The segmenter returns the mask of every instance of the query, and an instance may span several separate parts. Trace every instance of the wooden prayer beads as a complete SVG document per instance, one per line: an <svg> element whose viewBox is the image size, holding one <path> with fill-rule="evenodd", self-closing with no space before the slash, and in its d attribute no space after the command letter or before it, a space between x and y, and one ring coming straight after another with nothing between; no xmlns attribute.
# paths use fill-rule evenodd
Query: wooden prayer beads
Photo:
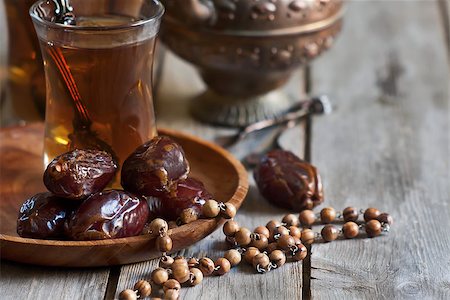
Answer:
<svg viewBox="0 0 450 300"><path fill-rule="evenodd" d="M388 213L380 213L379 209L371 208L359 211L353 207L347 207L341 212L336 212L332 207L326 207L316 214L311 210L304 210L297 216L293 214L284 215L282 221L272 220L264 226L257 226L253 232L246 228L241 226L234 220L228 220L222 228L227 240L233 246L224 255L214 261L207 257L198 258L170 257L166 253L172 250L172 241L168 234L169 227L166 221L157 218L148 225L148 233L156 236L156 245L163 254L159 263L160 267L151 272L151 280L157 286L161 286L164 292L164 299L179 299L180 292L182 285L193 286L200 284L206 276L216 275L221 276L229 273L232 268L237 266L244 261L253 266L258 273L265 273L283 266L288 260L295 261L302 261L307 257L308 253L306 246L318 241L331 242L341 238L352 239L365 232L367 237L377 237L383 232L388 232L390 227L393 223L393 219ZM236 212L235 207L231 204L208 200L203 207L202 216L212 218L219 217L227 219L232 219ZM134 300L149 297L153 289L148 281L140 280L134 285L134 289L126 289L119 294L119 300ZM325 224L320 232L315 232L308 227L317 224ZM344 222L341 228L332 223ZM363 215L364 222L358 220L360 215Z"/></svg>

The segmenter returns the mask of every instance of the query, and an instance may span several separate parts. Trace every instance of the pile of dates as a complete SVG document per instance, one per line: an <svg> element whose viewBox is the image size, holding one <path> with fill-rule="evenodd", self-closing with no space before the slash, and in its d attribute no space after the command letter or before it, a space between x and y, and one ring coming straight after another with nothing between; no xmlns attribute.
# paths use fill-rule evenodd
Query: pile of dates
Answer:
<svg viewBox="0 0 450 300"><path fill-rule="evenodd" d="M123 163L121 174L121 184L124 190L112 189L105 190L114 178L119 167L109 152L104 151L76 149L56 157L47 167L44 173L43 180L48 192L36 194L22 203L17 223L17 232L22 237L42 239L99 240L134 236L145 232L146 225L156 217L161 217L169 221L182 219L187 223L200 217L202 205L212 197L199 180L188 177L190 169L188 161L181 146L168 137L158 136L137 148Z"/></svg>

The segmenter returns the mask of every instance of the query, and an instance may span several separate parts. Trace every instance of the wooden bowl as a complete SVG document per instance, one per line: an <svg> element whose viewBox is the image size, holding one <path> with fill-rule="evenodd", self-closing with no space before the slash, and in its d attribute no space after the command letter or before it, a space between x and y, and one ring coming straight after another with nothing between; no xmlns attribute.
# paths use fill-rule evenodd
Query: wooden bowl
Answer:
<svg viewBox="0 0 450 300"><path fill-rule="evenodd" d="M9 128L0 130L0 246L1 258L24 263L50 266L83 267L106 266L133 263L147 260L160 256L154 244L154 240L147 235L116 239L93 241L64 241L32 239L19 237L16 232L16 222L19 208L24 200L36 193L46 191L42 182L43 166L42 156L43 142L43 124L33 124L28 126ZM248 191L248 182L246 170L233 156L220 147L190 135L171 130L161 129L160 134L170 136L180 143L184 149L191 165L191 175L203 181L207 188L217 200L234 204L239 209ZM191 245L207 236L224 222L220 219L202 219L168 231L173 241L173 251L177 251Z"/></svg>

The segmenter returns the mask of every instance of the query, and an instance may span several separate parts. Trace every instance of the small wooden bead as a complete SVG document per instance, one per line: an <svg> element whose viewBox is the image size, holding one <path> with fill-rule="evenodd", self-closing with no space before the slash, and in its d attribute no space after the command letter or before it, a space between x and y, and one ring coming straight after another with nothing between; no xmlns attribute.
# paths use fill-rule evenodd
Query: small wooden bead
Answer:
<svg viewBox="0 0 450 300"><path fill-rule="evenodd" d="M355 222L349 221L350 222L346 222L343 226L342 229L344 237L349 238L349 239L352 238L356 237L359 233L359 227Z"/></svg>
<svg viewBox="0 0 450 300"><path fill-rule="evenodd" d="M294 237L300 238L301 236L301 231L299 227L295 226L291 226L287 229L289 229L289 234Z"/></svg>
<svg viewBox="0 0 450 300"><path fill-rule="evenodd" d="M202 209L202 213L204 217L209 218L214 218L218 216L220 212L220 210L218 202L214 200L207 200L203 206Z"/></svg>
<svg viewBox="0 0 450 300"><path fill-rule="evenodd" d="M194 257L190 258L187 262L189 268L196 268L199 264L199 259Z"/></svg>
<svg viewBox="0 0 450 300"><path fill-rule="evenodd" d="M280 250L273 250L269 255L269 259L275 264L279 267L283 266L285 264L286 260L286 255Z"/></svg>
<svg viewBox="0 0 450 300"><path fill-rule="evenodd" d="M307 227L311 226L316 221L316 217L314 212L311 210L303 210L299 215L299 220L302 226Z"/></svg>
<svg viewBox="0 0 450 300"><path fill-rule="evenodd" d="M296 244L297 246L303 243L301 241L299 238L294 237L295 242L295 246Z"/></svg>
<svg viewBox="0 0 450 300"><path fill-rule="evenodd" d="M159 267L164 268L170 268L170 267L174 261L175 260L171 257L167 255L163 255L165 256L162 256L159 263Z"/></svg>
<svg viewBox="0 0 450 300"><path fill-rule="evenodd" d="M225 203L225 208L222 212L221 210L221 216L226 219L230 219L235 217L237 211L235 206L231 203Z"/></svg>
<svg viewBox="0 0 450 300"><path fill-rule="evenodd" d="M270 232L268 228L264 226L259 226L255 228L254 233L257 233L261 235L265 235L268 239L270 236Z"/></svg>
<svg viewBox="0 0 450 300"><path fill-rule="evenodd" d="M138 298L138 297L135 291L130 289L125 289L127 290L123 290L119 295L119 299L122 300L137 300Z"/></svg>
<svg viewBox="0 0 450 300"><path fill-rule="evenodd" d="M377 220L371 220L367 222L365 226L365 230L368 236L371 237L375 237L381 234L382 230L382 228L381 223Z"/></svg>
<svg viewBox="0 0 450 300"><path fill-rule="evenodd" d="M302 233L301 234L301 238L302 243L307 244L312 244L315 240L315 233L310 229L303 229Z"/></svg>
<svg viewBox="0 0 450 300"><path fill-rule="evenodd" d="M223 228L223 232L226 236L230 237L234 237L237 232L238 232L240 228L239 224L235 221L231 220L229 220L224 224Z"/></svg>
<svg viewBox="0 0 450 300"><path fill-rule="evenodd" d="M187 266L188 264L187 259L186 261L185 257L181 256L177 256L174 258L174 262L172 262L176 265L180 264L185 265Z"/></svg>
<svg viewBox="0 0 450 300"><path fill-rule="evenodd" d="M157 268L152 272L151 277L152 281L157 285L161 285L165 283L169 278L169 274L168 274L167 270L166 270L162 268Z"/></svg>
<svg viewBox="0 0 450 300"><path fill-rule="evenodd" d="M273 251L278 249L278 247L277 242L273 242L271 243L267 246L267 247L265 251L268 253L274 252Z"/></svg>
<svg viewBox="0 0 450 300"><path fill-rule="evenodd" d="M288 235L283 235L278 239L277 243L278 247L282 250L287 251L291 249L291 248L295 246L295 240L292 236Z"/></svg>
<svg viewBox="0 0 450 300"><path fill-rule="evenodd" d="M300 261L306 258L307 254L307 248L302 244L298 245L297 244L298 250L293 257L295 261Z"/></svg>
<svg viewBox="0 0 450 300"><path fill-rule="evenodd" d="M166 281L163 286L163 290L166 291L170 289L173 289L179 291L181 289L181 285L180 282L175 279L170 279Z"/></svg>
<svg viewBox="0 0 450 300"><path fill-rule="evenodd" d="M277 227L273 230L271 232L271 237L275 237L275 235L281 236L285 235L289 235L290 233L288 229L284 226L280 226L278 227Z"/></svg>
<svg viewBox="0 0 450 300"><path fill-rule="evenodd" d="M149 229L149 233L154 236L159 235L165 235L167 232L169 227L167 222L164 220L160 218L156 218L150 222Z"/></svg>
<svg viewBox="0 0 450 300"><path fill-rule="evenodd" d="M240 263L242 259L242 255L238 251L234 249L229 249L231 250L226 251L224 255L224 256L230 263L232 267L236 266Z"/></svg>
<svg viewBox="0 0 450 300"><path fill-rule="evenodd" d="M164 295L164 299L167 300L175 300L179 299L179 291L174 289L170 289L166 291L165 291Z"/></svg>
<svg viewBox="0 0 450 300"><path fill-rule="evenodd" d="M322 228L321 233L322 237L324 241L328 242L336 240L338 238L339 232L337 228L333 225L326 225Z"/></svg>
<svg viewBox="0 0 450 300"><path fill-rule="evenodd" d="M320 213L321 222L324 224L328 224L334 221L336 217L336 211L331 207L325 207L327 208L323 208Z"/></svg>
<svg viewBox="0 0 450 300"><path fill-rule="evenodd" d="M175 261L173 265L172 263L172 274L173 278L177 280L178 282L183 283L189 280L189 268L187 264L177 264Z"/></svg>
<svg viewBox="0 0 450 300"><path fill-rule="evenodd" d="M371 220L375 220L379 217L380 213L380 211L378 209L374 208L369 208L365 210L364 215L364 220L367 222Z"/></svg>
<svg viewBox="0 0 450 300"><path fill-rule="evenodd" d="M254 247L248 247L244 255L244 258L246 262L251 264L253 262L253 258L258 254L260 253L259 249Z"/></svg>
<svg viewBox="0 0 450 300"><path fill-rule="evenodd" d="M247 228L243 227L236 233L235 238L235 240L238 245L242 247L242 246L246 246L249 245L252 240L251 237L251 232Z"/></svg>
<svg viewBox="0 0 450 300"><path fill-rule="evenodd" d="M230 263L227 259L222 257L223 258L218 258L215 262L215 275L221 276L229 272L231 268L231 264Z"/></svg>
<svg viewBox="0 0 450 300"><path fill-rule="evenodd" d="M255 268L259 265L262 268L267 268L270 263L270 260L268 256L264 253L260 253L255 256L254 257L252 263Z"/></svg>
<svg viewBox="0 0 450 300"><path fill-rule="evenodd" d="M198 215L197 211L191 208L187 208L183 210L180 215L180 219L183 224L188 224L197 220L198 219Z"/></svg>
<svg viewBox="0 0 450 300"><path fill-rule="evenodd" d="M134 286L134 290L137 290L139 295L139 298L144 298L150 296L152 290L151 285L148 281L144 280L139 280Z"/></svg>
<svg viewBox="0 0 450 300"><path fill-rule="evenodd" d="M265 227L270 231L272 231L277 227L282 225L281 222L274 220L272 220L268 222Z"/></svg>
<svg viewBox="0 0 450 300"><path fill-rule="evenodd" d="M378 216L377 220L381 223L392 225L394 223L393 219L391 215L387 213L383 213Z"/></svg>
<svg viewBox="0 0 450 300"><path fill-rule="evenodd" d="M345 222L350 222L348 221L356 222L358 219L359 213L357 209L353 207L346 207L343 211L343 217Z"/></svg>
<svg viewBox="0 0 450 300"><path fill-rule="evenodd" d="M210 258L204 257L199 260L199 267L198 267L202 272L204 276L206 276L211 275L214 271L214 263Z"/></svg>
<svg viewBox="0 0 450 300"><path fill-rule="evenodd" d="M163 236L158 236L156 240L156 243L158 251L163 252L163 253L171 251L173 245L172 243L172 239L167 235Z"/></svg>
<svg viewBox="0 0 450 300"><path fill-rule="evenodd" d="M282 223L285 223L287 227L292 226L298 226L299 224L299 219L296 215L292 214L287 214L289 215L285 215L282 220Z"/></svg>
<svg viewBox="0 0 450 300"><path fill-rule="evenodd" d="M251 236L252 240L249 246L255 247L259 249L261 251L267 248L268 244L268 238L264 235L257 234L253 233Z"/></svg>
<svg viewBox="0 0 450 300"><path fill-rule="evenodd" d="M190 277L189 282L191 286L194 286L200 284L203 280L203 276L204 278L202 271L197 268L192 268L188 271L190 271Z"/></svg>

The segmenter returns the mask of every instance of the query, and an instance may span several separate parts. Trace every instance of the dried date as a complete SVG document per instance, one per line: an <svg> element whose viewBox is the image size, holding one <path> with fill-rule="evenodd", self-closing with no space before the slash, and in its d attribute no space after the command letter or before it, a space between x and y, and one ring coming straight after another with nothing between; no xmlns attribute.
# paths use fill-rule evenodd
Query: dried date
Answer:
<svg viewBox="0 0 450 300"><path fill-rule="evenodd" d="M84 201L79 208L71 217L66 230L69 237L75 240L94 240L116 238L135 236L141 233L149 217L149 208L147 202L143 199L121 190L110 190L94 194Z"/></svg>
<svg viewBox="0 0 450 300"><path fill-rule="evenodd" d="M52 160L45 170L43 178L45 185L49 191L58 196L78 200L87 198L89 195L103 190L114 177L117 167L111 155L105 151L93 150L86 150L76 149L59 156Z"/></svg>
<svg viewBox="0 0 450 300"><path fill-rule="evenodd" d="M121 184L124 189L138 195L151 196L157 197L164 194L173 192L176 187L178 182L186 179L189 172L189 165L184 152L181 146L168 137L163 136L159 136L144 144L139 147L127 158L123 164L121 174Z"/></svg>
<svg viewBox="0 0 450 300"><path fill-rule="evenodd" d="M254 177L261 193L265 198L275 205L299 211L306 209L311 209L323 202L323 189L320 175L315 167L307 162L302 160L291 152L282 150L273 150L263 157L261 161L254 171Z"/></svg>
<svg viewBox="0 0 450 300"><path fill-rule="evenodd" d="M21 237L41 239L53 239L62 238L64 235L64 224L67 218L76 207L74 203L56 196L48 192L37 194L26 200L21 206L17 223L17 232Z"/></svg>
<svg viewBox="0 0 450 300"><path fill-rule="evenodd" d="M184 209L191 208L193 213L198 217L200 216L202 207L206 201L212 199L212 195L207 191L203 183L195 178L190 177L185 180L178 182L177 187L172 193L167 193L156 198L150 199L151 210L155 212L159 216L169 221L178 219Z"/></svg>

